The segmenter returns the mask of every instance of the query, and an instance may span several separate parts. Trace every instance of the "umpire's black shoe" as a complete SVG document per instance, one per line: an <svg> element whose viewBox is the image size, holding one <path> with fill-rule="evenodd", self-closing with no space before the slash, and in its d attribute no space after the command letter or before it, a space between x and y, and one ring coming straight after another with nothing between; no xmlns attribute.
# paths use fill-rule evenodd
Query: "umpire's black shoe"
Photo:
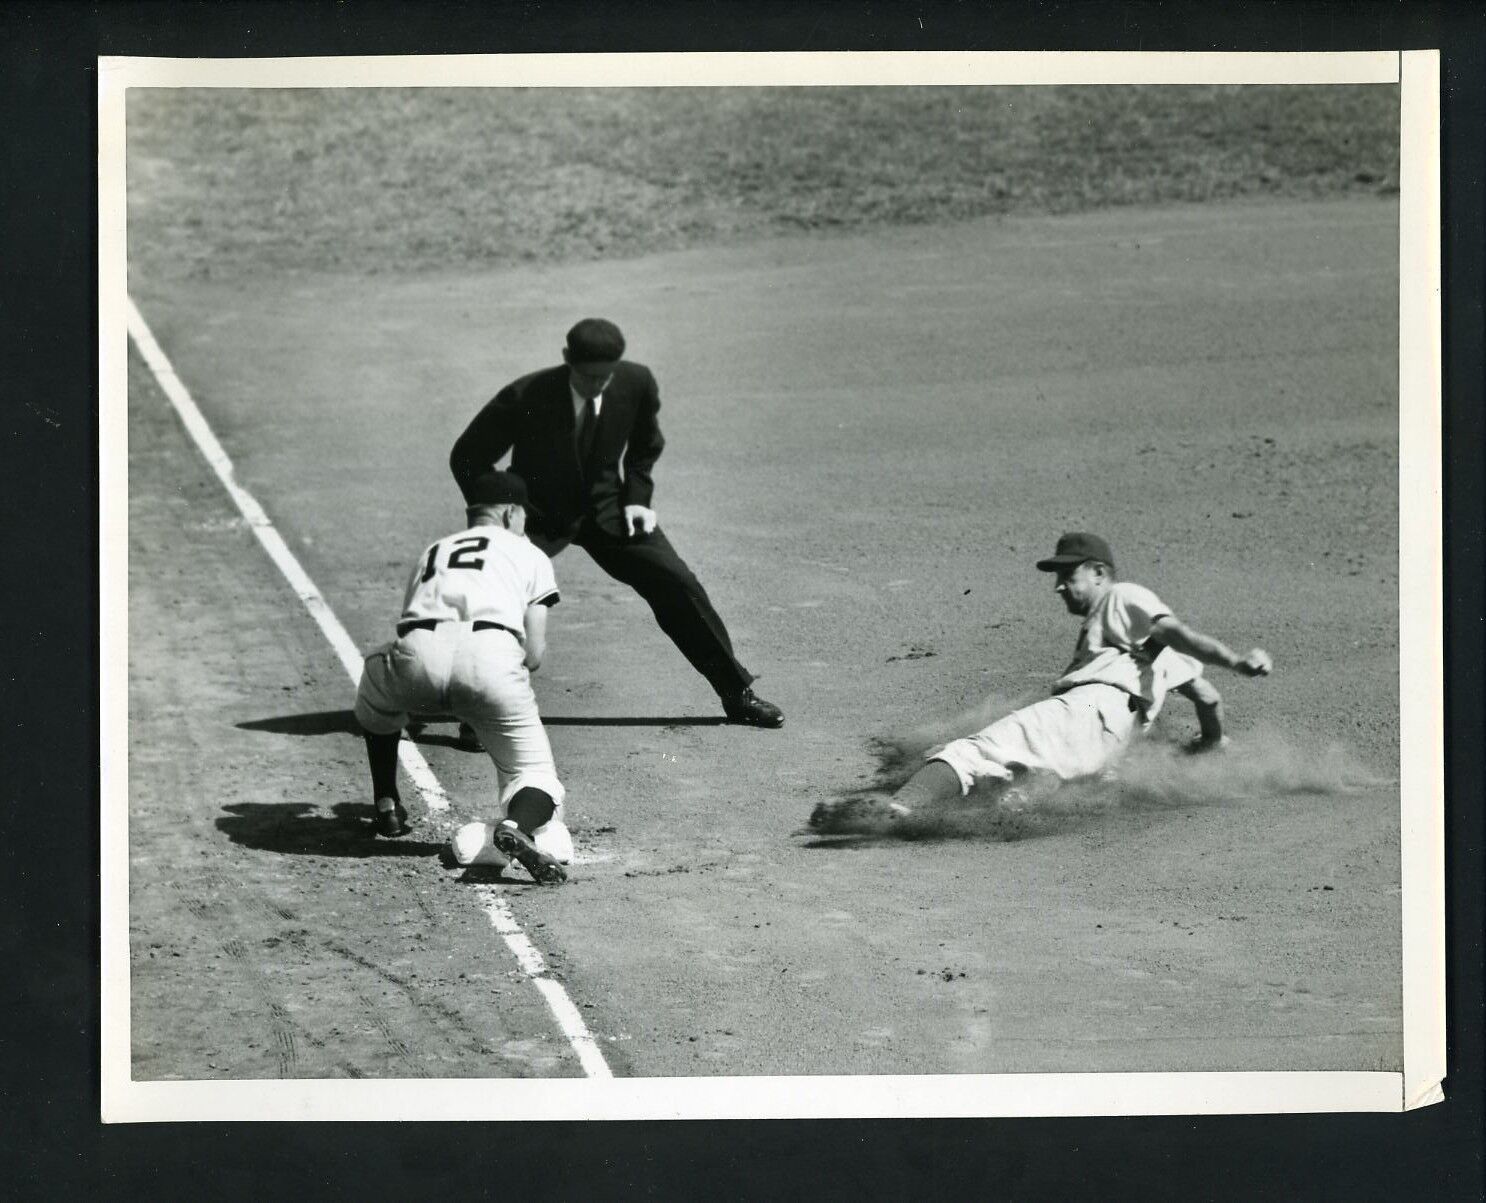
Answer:
<svg viewBox="0 0 1486 1203"><path fill-rule="evenodd" d="M559 861L538 849L533 840L511 820L503 820L495 826L492 836L492 842L499 851L522 865L538 883L545 885L557 885L567 880L567 871Z"/></svg>
<svg viewBox="0 0 1486 1203"><path fill-rule="evenodd" d="M395 801L391 809L383 809L378 805L374 823L376 833L382 836L392 838L406 835L411 829L407 819L407 812L400 801Z"/></svg>
<svg viewBox="0 0 1486 1203"><path fill-rule="evenodd" d="M725 714L730 722L764 728L780 728L784 723L784 716L779 707L758 697L750 687L731 697L723 699Z"/></svg>

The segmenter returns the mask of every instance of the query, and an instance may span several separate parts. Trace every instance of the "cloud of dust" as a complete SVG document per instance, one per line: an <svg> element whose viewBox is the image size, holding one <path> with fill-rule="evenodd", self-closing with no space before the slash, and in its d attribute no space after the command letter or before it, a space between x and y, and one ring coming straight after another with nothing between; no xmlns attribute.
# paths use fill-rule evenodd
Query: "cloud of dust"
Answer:
<svg viewBox="0 0 1486 1203"><path fill-rule="evenodd" d="M1063 788L1078 791L1111 790L1125 806L1158 807L1216 804L1250 798L1346 794L1386 784L1390 779L1377 774L1357 753L1338 741L1320 749L1296 744L1282 732L1264 728L1242 733L1225 751L1190 755L1180 745L1158 737L1138 741L1118 766L1113 783L1078 782Z"/></svg>
<svg viewBox="0 0 1486 1203"><path fill-rule="evenodd" d="M851 813L816 833L902 839L980 838L1007 842L1070 829L1120 809L1135 811L1217 805L1238 800L1356 793L1397 780L1374 772L1358 754L1339 741L1319 750L1298 744L1281 732L1263 728L1241 734L1225 751L1193 755L1159 730L1136 742L1109 777L1065 783L1047 777L1023 778L1010 791L996 785L974 790L967 799L893 819L879 813ZM1019 704L1004 698L990 698L975 707L906 732L878 735L873 744L882 764L872 791L890 791L917 770L927 748L978 729ZM843 796L850 797L872 792L857 789Z"/></svg>

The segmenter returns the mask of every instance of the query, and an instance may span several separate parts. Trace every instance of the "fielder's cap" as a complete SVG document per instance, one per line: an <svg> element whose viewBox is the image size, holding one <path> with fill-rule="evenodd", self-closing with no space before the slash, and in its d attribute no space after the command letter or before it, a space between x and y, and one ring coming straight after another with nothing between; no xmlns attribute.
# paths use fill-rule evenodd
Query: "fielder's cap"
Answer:
<svg viewBox="0 0 1486 1203"><path fill-rule="evenodd" d="M626 344L620 329L613 322L602 318L585 318L574 325L568 332L566 338L566 349L569 362L578 364L607 363L619 360L623 356Z"/></svg>
<svg viewBox="0 0 1486 1203"><path fill-rule="evenodd" d="M469 505L494 504L517 504L524 507L528 506L527 488L522 477L509 472L492 470L481 474L472 481L466 493L466 501Z"/></svg>
<svg viewBox="0 0 1486 1203"><path fill-rule="evenodd" d="M1108 565L1111 569L1115 567L1112 553L1106 541L1097 535L1085 532L1072 532L1064 534L1057 540L1054 556L1037 561L1037 570L1055 572L1065 567L1075 566L1086 561L1096 560Z"/></svg>

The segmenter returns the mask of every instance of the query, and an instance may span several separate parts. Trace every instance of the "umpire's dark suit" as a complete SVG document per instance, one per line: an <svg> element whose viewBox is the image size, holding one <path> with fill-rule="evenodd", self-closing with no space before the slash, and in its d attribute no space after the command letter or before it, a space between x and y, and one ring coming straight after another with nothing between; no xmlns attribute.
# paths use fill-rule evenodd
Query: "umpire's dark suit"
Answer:
<svg viewBox="0 0 1486 1203"><path fill-rule="evenodd" d="M504 387L476 416L452 448L451 469L462 490L512 449L511 471L525 479L530 499L527 530L534 543L553 556L571 541L584 548L606 573L632 586L650 605L662 629L725 701L741 694L755 678L737 662L726 628L699 583L658 527L647 536L631 536L625 529L624 506L649 506L653 490L652 469L665 444L658 424L659 396L654 374L641 364L620 360L605 390L586 454L579 453L568 367L560 366L533 373Z"/></svg>

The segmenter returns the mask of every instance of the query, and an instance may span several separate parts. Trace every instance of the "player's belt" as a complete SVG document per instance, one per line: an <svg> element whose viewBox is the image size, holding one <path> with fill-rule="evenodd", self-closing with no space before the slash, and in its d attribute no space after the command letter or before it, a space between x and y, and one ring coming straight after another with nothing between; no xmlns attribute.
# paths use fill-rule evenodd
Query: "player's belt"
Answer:
<svg viewBox="0 0 1486 1203"><path fill-rule="evenodd" d="M478 620L473 623L473 630L477 632L487 630L499 630L504 631L520 639L520 635L512 629L502 624L491 621L483 620Z"/></svg>
<svg viewBox="0 0 1486 1203"><path fill-rule="evenodd" d="M402 621L397 625L396 630L400 638L415 630L434 630L442 620L432 619ZM520 635L512 629L502 624L486 620L477 620L472 625L475 632L490 630L503 630L519 639Z"/></svg>

